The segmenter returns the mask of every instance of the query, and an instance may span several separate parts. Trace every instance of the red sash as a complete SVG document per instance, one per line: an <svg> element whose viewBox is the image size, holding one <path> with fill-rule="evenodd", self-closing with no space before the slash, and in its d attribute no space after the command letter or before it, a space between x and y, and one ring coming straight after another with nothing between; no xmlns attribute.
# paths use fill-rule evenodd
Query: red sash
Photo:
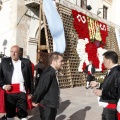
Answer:
<svg viewBox="0 0 120 120"><path fill-rule="evenodd" d="M91 73L89 70L88 72L89 76Z"/></svg>
<svg viewBox="0 0 120 120"><path fill-rule="evenodd" d="M106 107L106 108L111 109L116 109L117 105L115 104L108 104ZM117 114L118 120L120 120L120 113L118 111Z"/></svg>
<svg viewBox="0 0 120 120"><path fill-rule="evenodd" d="M11 90L5 92L8 94L16 93L20 93L20 84L11 84Z"/></svg>
<svg viewBox="0 0 120 120"><path fill-rule="evenodd" d="M109 104L105 107L107 108L110 109L108 108L112 109L116 109L116 106L118 105L114 104Z"/></svg>
<svg viewBox="0 0 120 120"><path fill-rule="evenodd" d="M5 96L4 98L5 93L8 94L16 93L20 93L21 92L20 89L20 84L11 84L11 90L10 91L6 91L0 88L0 113L5 113ZM27 101L28 107L27 109L30 110L33 108L32 104L32 100L30 99L28 99L28 94L26 94Z"/></svg>

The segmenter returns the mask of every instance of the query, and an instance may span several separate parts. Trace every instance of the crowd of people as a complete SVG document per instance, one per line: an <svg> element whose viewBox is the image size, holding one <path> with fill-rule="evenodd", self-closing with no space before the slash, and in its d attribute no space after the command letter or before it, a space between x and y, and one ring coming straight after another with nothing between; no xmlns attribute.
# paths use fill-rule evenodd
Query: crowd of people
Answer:
<svg viewBox="0 0 120 120"><path fill-rule="evenodd" d="M60 96L60 92L57 75L56 74L62 67L64 63L63 62L63 56L62 54L58 52L54 52L49 55L49 65L47 68L43 63L43 61L40 57L38 64L34 66L30 60L31 59L21 57L21 52L19 46L15 45L11 47L10 53L10 57L3 58L1 61L0 66L0 84L1 90L5 91L3 96L5 100L3 104L5 104L6 119L9 120L13 120L15 116L22 120L28 120L27 115L28 117L28 112L26 111L30 108L31 109L30 105L35 107L39 106L40 116L41 120L55 120L57 112L57 108L59 108ZM103 54L103 62L105 66L108 71L104 79L103 83L100 83L94 80L95 68L91 61L84 71L87 74L86 87L87 90L89 87L93 87L97 88L93 90L94 93L98 98L99 105L103 106L102 120L120 120L120 67L118 64L118 56L116 52L112 51L109 50ZM34 76L34 70L36 71L35 74L35 85L33 78L34 80L33 74Z"/></svg>

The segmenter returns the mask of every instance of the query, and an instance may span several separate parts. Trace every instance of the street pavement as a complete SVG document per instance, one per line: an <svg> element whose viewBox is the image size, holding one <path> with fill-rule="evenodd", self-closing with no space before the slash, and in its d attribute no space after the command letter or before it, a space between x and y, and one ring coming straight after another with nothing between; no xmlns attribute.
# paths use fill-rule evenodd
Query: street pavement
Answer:
<svg viewBox="0 0 120 120"><path fill-rule="evenodd" d="M99 107L97 102L97 98L93 93L93 89L89 88L90 89L85 89L85 87L73 87L75 88L71 88L61 89L61 97L62 101L60 105L60 109L59 107L57 115L56 120L101 120L102 107ZM38 108L35 108L33 109L29 111L28 110L29 115L29 117L28 115L29 120L40 120L39 114L40 116ZM0 119L3 115L4 114L0 114ZM16 116L15 119L15 120L19 120ZM0 120L2 120L1 118Z"/></svg>

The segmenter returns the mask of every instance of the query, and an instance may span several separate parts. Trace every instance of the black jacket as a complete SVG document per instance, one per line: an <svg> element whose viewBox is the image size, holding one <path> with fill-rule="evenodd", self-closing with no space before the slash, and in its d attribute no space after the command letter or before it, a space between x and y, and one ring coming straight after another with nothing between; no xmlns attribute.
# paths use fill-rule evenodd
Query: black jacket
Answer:
<svg viewBox="0 0 120 120"><path fill-rule="evenodd" d="M45 69L46 68L45 64L41 63L43 62L38 62L40 63L36 64L34 68L35 68L36 72L36 79L38 80L42 73Z"/></svg>
<svg viewBox="0 0 120 120"><path fill-rule="evenodd" d="M102 89L102 95L100 100L104 102L113 103L117 103L119 98L120 98L120 66L116 66L112 68L108 76L105 77L104 81L101 85L100 89Z"/></svg>
<svg viewBox="0 0 120 120"><path fill-rule="evenodd" d="M11 57L7 57L9 58L3 58L0 66L0 87L2 87L7 84L11 84L12 75L14 70L14 68ZM32 93L33 93L33 86L32 71L31 64L30 60L23 58L19 59L21 60L21 68L24 80L25 87L27 92Z"/></svg>
<svg viewBox="0 0 120 120"><path fill-rule="evenodd" d="M59 93L59 88L56 76L56 72L54 68L50 66L44 70L39 80L39 82L37 88L36 88L33 96L33 100L32 101L36 103L40 103L39 102L44 106L52 108L58 108L59 106L59 97L60 91Z"/></svg>

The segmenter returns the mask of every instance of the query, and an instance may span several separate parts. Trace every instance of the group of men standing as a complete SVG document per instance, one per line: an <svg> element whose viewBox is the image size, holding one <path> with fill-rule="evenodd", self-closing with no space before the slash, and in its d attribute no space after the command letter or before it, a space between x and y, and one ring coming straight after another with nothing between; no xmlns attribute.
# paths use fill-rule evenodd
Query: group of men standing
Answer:
<svg viewBox="0 0 120 120"><path fill-rule="evenodd" d="M5 92L4 96L2 97L5 97L5 102L6 106L5 107L7 120L13 120L16 115L17 115L19 119L23 120L27 120L27 114L28 116L27 109L27 99L32 99L32 105L35 106L39 106L41 120L55 120L56 115L57 113L57 109L59 106L59 102L60 92L59 88L58 81L56 74L58 70L62 68L63 62L63 58L62 54L58 52L54 52L50 54L49 59L49 64L50 64L43 72L40 77L36 87L35 91L33 91L33 78L32 74L31 61L28 59L23 58L19 58L20 54L20 50L19 46L15 45L11 47L10 53L10 57L2 59L0 67L0 86ZM93 91L98 98L99 103L104 103L100 105L104 106L103 107L102 120L120 120L120 67L118 64L118 56L116 52L112 51L108 51L103 54L103 62L105 66L108 70L108 72L105 77L104 81L100 84L99 82L94 81L90 82L90 86L92 87L96 87L98 88ZM92 73L92 66L88 66L87 73ZM91 79L91 76L88 76L88 80Z"/></svg>
<svg viewBox="0 0 120 120"><path fill-rule="evenodd" d="M41 120L55 120L56 115L58 106L59 106L59 97L60 91L59 93L59 88L56 76L56 71L57 71L62 68L63 62L63 58L61 53L55 52L51 53L50 57L49 55L49 60L50 66L47 68L46 69L41 76L40 80L37 86L35 91L34 91L32 71L31 65L31 61L28 59L19 57L21 53L20 54L20 50L19 46L15 45L11 47L10 53L10 57L4 58L2 60L0 66L0 86L5 92L4 96L2 97L5 97L5 108L7 120L14 120L14 117L17 115L19 119L23 120L27 120L28 113L27 112L27 99L32 99L33 103L31 104L34 106L39 106L40 110L40 114Z"/></svg>

